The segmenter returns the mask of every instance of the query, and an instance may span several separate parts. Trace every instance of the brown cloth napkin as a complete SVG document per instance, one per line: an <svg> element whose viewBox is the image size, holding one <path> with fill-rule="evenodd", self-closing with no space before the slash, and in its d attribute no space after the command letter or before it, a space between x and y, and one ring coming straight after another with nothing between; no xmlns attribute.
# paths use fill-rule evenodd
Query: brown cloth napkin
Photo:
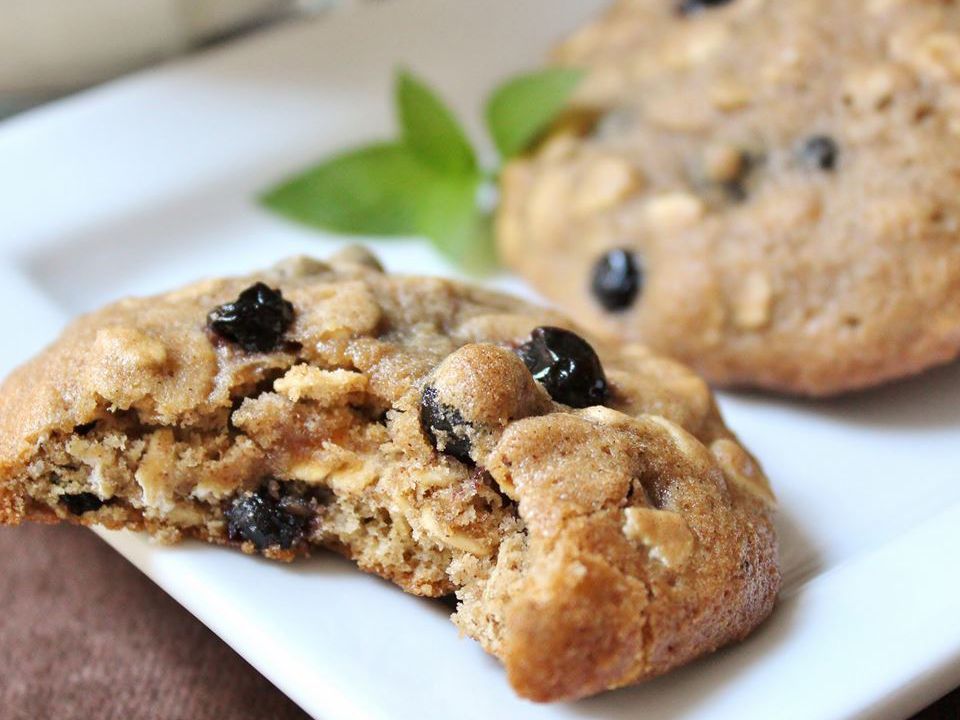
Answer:
<svg viewBox="0 0 960 720"><path fill-rule="evenodd" d="M0 529L0 717L5 720L257 720L306 720L307 716L210 631L93 534L79 527L26 526ZM960 718L960 690L919 715L915 720L955 720Z"/></svg>
<svg viewBox="0 0 960 720"><path fill-rule="evenodd" d="M0 529L0 719L14 720L306 720L306 715L203 625L95 535L80 527L25 526Z"/></svg>

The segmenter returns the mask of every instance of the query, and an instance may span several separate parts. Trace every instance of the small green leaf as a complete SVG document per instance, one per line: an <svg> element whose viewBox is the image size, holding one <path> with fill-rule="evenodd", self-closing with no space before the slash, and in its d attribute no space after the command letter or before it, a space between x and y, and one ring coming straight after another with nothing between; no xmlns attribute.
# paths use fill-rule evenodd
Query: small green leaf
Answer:
<svg viewBox="0 0 960 720"><path fill-rule="evenodd" d="M424 83L408 72L401 71L397 74L395 88L397 112L402 132L402 139L423 161L444 173L471 175L478 173L476 157L463 129L453 114L438 96Z"/></svg>
<svg viewBox="0 0 960 720"><path fill-rule="evenodd" d="M489 131L502 158L509 159L523 152L544 132L566 103L583 76L583 70L568 68L553 68L516 77L506 82L495 90L488 101L486 109L486 118Z"/></svg>
<svg viewBox="0 0 960 720"><path fill-rule="evenodd" d="M428 238L437 249L457 265L470 273L483 274L497 267L493 241L491 215L479 209L476 196L481 181L476 178L456 178L446 177L442 183L437 183L428 189L419 224L421 233Z"/></svg>
<svg viewBox="0 0 960 720"><path fill-rule="evenodd" d="M484 179L473 150L461 126L445 104L420 80L408 73L399 72L396 81L396 105L403 136L398 141L370 145L339 154L267 191L260 199L265 206L296 221L332 232L372 236L421 236L430 240L443 254L468 272L483 273L496 267L491 214L479 208L477 193ZM571 85L568 71L551 71L508 83L490 104L491 128L502 122L512 126L497 138L498 147L507 147L501 141L517 143L520 136L532 138L546 127L570 90L559 96L558 85ZM552 102L549 114L533 105ZM499 107L519 103L523 112L518 114L513 107ZM539 75L551 75L549 80L540 80Z"/></svg>
<svg viewBox="0 0 960 720"><path fill-rule="evenodd" d="M407 146L396 143L381 143L363 147L335 156L266 192L261 198L263 204L277 212L302 223L337 233L382 236L413 235L420 234L420 219L426 188L437 184L439 175L422 161Z"/></svg>

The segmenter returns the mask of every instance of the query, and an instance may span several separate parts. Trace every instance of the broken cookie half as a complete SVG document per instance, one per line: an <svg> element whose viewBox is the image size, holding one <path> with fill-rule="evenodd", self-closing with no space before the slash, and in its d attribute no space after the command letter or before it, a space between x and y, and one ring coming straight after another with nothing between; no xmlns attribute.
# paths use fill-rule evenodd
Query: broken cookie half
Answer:
<svg viewBox="0 0 960 720"><path fill-rule="evenodd" d="M165 295L122 301L74 322L56 343L10 376L0 390L0 522L70 522L143 530L166 542L190 536L285 560L321 547L335 550L418 596L457 595L456 625L502 661L517 693L540 702L577 698L659 674L745 635L769 614L780 582L772 514L775 501L761 469L726 428L702 379L637 345L603 346L572 331L566 319L508 297L441 279L390 276L367 254L353 249L326 262L294 258L253 277L205 281Z"/></svg>

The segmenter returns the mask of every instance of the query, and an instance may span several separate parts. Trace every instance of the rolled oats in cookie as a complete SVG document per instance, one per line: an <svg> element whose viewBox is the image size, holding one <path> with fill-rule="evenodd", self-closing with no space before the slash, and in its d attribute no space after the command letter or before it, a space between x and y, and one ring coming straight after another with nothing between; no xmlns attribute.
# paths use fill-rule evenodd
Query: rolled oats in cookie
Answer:
<svg viewBox="0 0 960 720"><path fill-rule="evenodd" d="M693 366L715 385L756 387L807 395L830 395L906 376L954 359L960 351L960 124L960 5L952 2L878 2L874 0L619 0L601 17L576 33L556 50L555 62L588 70L570 108L570 116L596 118L594 124L561 122L530 153L510 163L503 172L497 238L503 259L579 323L607 337L637 340Z"/></svg>
<svg viewBox="0 0 960 720"><path fill-rule="evenodd" d="M501 661L516 692L540 702L576 698L647 679L745 636L770 613L780 584L772 491L759 465L725 427L705 383L683 367L632 344L609 344L573 327L561 316L505 296L442 279L391 276L369 255L354 250L322 262L295 258L250 277L209 280L164 295L122 301L74 321L54 344L10 376L0 388L0 523L68 522L145 531L165 543L193 537L282 560L329 548L418 596L458 598L453 622Z"/></svg>

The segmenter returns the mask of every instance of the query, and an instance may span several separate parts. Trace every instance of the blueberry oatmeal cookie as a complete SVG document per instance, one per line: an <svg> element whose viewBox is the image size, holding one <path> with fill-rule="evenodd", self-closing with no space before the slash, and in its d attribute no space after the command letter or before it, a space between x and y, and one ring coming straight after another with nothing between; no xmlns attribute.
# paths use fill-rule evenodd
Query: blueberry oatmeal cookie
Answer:
<svg viewBox="0 0 960 720"><path fill-rule="evenodd" d="M589 70L568 117L528 156L511 164L503 174L498 243L505 261L583 324L609 336L638 339L693 366L716 384L759 387L800 394L829 395L908 375L957 357L960 340L960 3L902 0L622 0L558 48L556 61Z"/></svg>
<svg viewBox="0 0 960 720"><path fill-rule="evenodd" d="M522 696L543 701L577 698L651 677L745 635L770 613L780 582L770 487L760 467L724 425L706 384L688 370L637 345L610 346L579 335L563 318L504 296L439 279L395 277L382 272L373 256L354 250L324 262L296 258L252 277L205 281L159 297L125 300L75 321L55 344L12 375L0 389L0 522L69 522L144 530L164 542L190 536L286 561L317 548L331 548L414 594L435 597L457 594L456 624L504 663L511 683Z"/></svg>

